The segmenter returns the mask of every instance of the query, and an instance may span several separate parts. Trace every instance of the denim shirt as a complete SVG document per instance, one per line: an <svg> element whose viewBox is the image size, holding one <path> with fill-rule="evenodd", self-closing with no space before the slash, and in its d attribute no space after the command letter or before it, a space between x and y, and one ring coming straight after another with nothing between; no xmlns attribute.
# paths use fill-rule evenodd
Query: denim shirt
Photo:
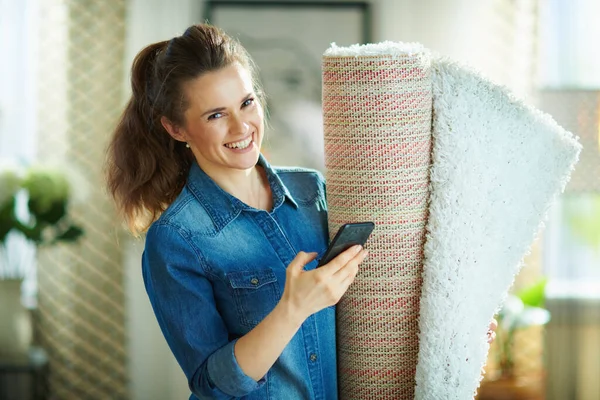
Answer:
<svg viewBox="0 0 600 400"><path fill-rule="evenodd" d="M191 399L337 399L335 328L335 309L329 307L311 316L305 321L266 375L257 382L242 371L234 355L234 346L238 338L247 333L273 310L283 294L287 267L299 251L323 253L328 243L327 214L324 179L319 172L307 169L271 167L261 154L258 162L266 171L273 197L273 209L269 212L252 208L223 190L194 163L190 171L186 185L178 197L149 229L142 261L144 282L158 322L171 349L187 377L192 394ZM304 268L313 269L317 266L314 260Z"/></svg>

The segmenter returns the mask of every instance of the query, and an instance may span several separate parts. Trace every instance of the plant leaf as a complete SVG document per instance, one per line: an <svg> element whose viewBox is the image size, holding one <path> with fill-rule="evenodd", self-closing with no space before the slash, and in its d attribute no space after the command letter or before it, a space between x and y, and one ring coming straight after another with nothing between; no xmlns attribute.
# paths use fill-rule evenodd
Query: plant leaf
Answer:
<svg viewBox="0 0 600 400"><path fill-rule="evenodd" d="M71 225L69 228L55 238L55 241L60 241L73 242L77 240L82 234L83 236L83 230L75 225Z"/></svg>
<svg viewBox="0 0 600 400"><path fill-rule="evenodd" d="M36 221L48 223L50 225L55 225L66 215L67 205L66 201L57 201L50 203L44 205L38 201L34 199L30 199L28 204L30 212L35 216Z"/></svg>
<svg viewBox="0 0 600 400"><path fill-rule="evenodd" d="M538 307L543 307L545 298L545 288L547 284L547 278L543 277L537 282L530 286L523 289L516 294L522 301L525 306Z"/></svg>

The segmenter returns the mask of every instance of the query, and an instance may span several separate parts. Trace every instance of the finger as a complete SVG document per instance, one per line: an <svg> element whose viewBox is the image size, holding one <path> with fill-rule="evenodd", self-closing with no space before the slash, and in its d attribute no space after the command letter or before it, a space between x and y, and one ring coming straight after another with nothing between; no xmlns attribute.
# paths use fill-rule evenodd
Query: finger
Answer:
<svg viewBox="0 0 600 400"><path fill-rule="evenodd" d="M335 273L343 267L352 259L362 250L362 246L358 245L355 245L344 251L327 264L321 267L322 271L333 275Z"/></svg>
<svg viewBox="0 0 600 400"><path fill-rule="evenodd" d="M348 276L353 273L356 274L358 271L358 267L361 262L366 258L368 254L368 250L363 249L350 260L346 263L346 265L341 268L336 272L335 271L334 276L340 279L343 281Z"/></svg>
<svg viewBox="0 0 600 400"><path fill-rule="evenodd" d="M494 318L493 318L489 326L489 328L491 331L495 331L497 329L498 325L497 320Z"/></svg>
<svg viewBox="0 0 600 400"><path fill-rule="evenodd" d="M317 257L318 253L314 252L307 253L307 252L300 251L292 261L288 267L291 272L294 272L303 270L304 266L312 261Z"/></svg>
<svg viewBox="0 0 600 400"><path fill-rule="evenodd" d="M350 270L346 276L342 279L341 286L343 287L344 293L348 288L354 281L358 272L359 268L358 269L358 264L354 264L352 267L348 266L349 267L344 268L344 270Z"/></svg>

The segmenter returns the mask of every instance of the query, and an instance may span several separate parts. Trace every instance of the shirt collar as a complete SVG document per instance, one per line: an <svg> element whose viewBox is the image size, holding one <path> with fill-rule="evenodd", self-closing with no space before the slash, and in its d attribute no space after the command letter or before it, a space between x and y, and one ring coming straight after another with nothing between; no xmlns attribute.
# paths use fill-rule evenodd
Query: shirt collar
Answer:
<svg viewBox="0 0 600 400"><path fill-rule="evenodd" d="M196 162L193 162L188 175L187 186L205 209L214 223L217 229L220 230L239 215L243 211L247 211L256 212L257 210L247 205L237 198L225 191L209 176L202 170ZM270 186L273 198L273 211L283 204L286 199L295 207L298 207L297 203L292 196L289 191L275 171L261 153L260 155L257 164L263 167L266 173Z"/></svg>

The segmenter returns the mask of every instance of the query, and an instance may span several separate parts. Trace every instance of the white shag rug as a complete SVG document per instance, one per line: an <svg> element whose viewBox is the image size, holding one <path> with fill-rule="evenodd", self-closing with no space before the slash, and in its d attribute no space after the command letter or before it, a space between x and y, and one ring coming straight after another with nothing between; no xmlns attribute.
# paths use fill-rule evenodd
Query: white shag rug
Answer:
<svg viewBox="0 0 600 400"><path fill-rule="evenodd" d="M430 200L420 312L419 356L417 365L415 398L419 400L439 399L454 400L472 399L478 387L489 347L486 335L491 318L500 308L514 279L552 204L563 190L582 148L574 136L557 125L552 118L514 98L504 89L494 84L467 68L447 60L438 59L433 62L433 165L431 171Z"/></svg>

